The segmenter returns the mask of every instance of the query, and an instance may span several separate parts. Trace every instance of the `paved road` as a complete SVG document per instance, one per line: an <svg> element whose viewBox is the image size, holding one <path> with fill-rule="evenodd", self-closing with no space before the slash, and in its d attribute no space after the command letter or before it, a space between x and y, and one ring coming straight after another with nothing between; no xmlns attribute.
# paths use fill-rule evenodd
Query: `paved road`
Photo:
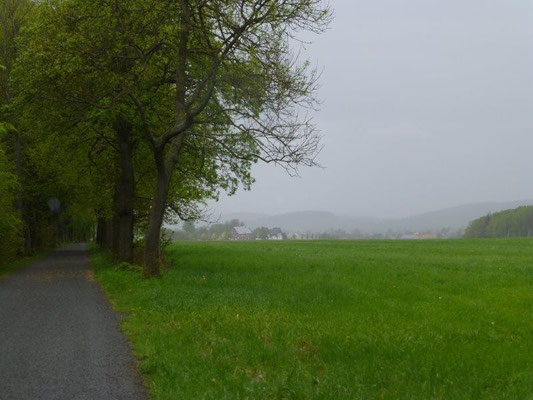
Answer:
<svg viewBox="0 0 533 400"><path fill-rule="evenodd" d="M43 260L0 280L0 400L80 400L147 399L146 392L135 369L135 362L128 344L119 330L119 317L113 312L100 289L90 278L88 253L85 244L76 244L64 248Z"/></svg>

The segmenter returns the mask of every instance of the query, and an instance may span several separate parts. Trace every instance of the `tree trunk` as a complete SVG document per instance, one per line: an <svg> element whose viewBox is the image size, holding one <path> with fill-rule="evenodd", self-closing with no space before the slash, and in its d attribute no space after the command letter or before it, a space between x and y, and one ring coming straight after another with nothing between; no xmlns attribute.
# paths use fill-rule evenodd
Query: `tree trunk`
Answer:
<svg viewBox="0 0 533 400"><path fill-rule="evenodd" d="M105 239L105 219L102 217L98 217L97 221L96 234L96 243L101 247L103 247Z"/></svg>
<svg viewBox="0 0 533 400"><path fill-rule="evenodd" d="M112 206L113 210L113 215L109 223L112 225L112 237L110 241L111 245L110 251L115 261L119 261L118 253L119 241L120 212L118 204L118 200L120 188L120 184L118 182L115 186Z"/></svg>
<svg viewBox="0 0 533 400"><path fill-rule="evenodd" d="M122 120L117 128L117 136L119 140L120 148L120 154L121 172L117 202L117 213L118 219L117 234L118 238L117 259L120 261L133 262L133 248L134 208L135 186L134 176L133 157L133 145L131 141L131 134L132 128L130 124Z"/></svg>
<svg viewBox="0 0 533 400"><path fill-rule="evenodd" d="M17 211L19 218L22 223L22 232L23 244L22 255L27 255L31 253L32 244L30 231L26 213L24 207L24 203L22 190L18 190L15 199L15 208ZM15 170L19 184L23 186L22 146L20 137L17 131L15 129L12 133L13 139L13 146L15 162Z"/></svg>
<svg viewBox="0 0 533 400"><path fill-rule="evenodd" d="M144 266L143 273L145 277L159 276L160 272L160 260L161 230L163 221L172 170L166 171L162 157L156 156L156 162L158 169L156 189L152 204L152 207L149 219L149 226L145 238L145 243Z"/></svg>
<svg viewBox="0 0 533 400"><path fill-rule="evenodd" d="M113 252L117 261L133 262L133 249L134 207L135 188L133 158L133 144L131 138L132 126L125 120L119 119L115 126L116 138L119 146L120 164L120 175L114 199L114 216L113 220L114 228Z"/></svg>
<svg viewBox="0 0 533 400"><path fill-rule="evenodd" d="M110 251L112 250L113 240L113 226L112 219L107 219L105 220L104 229L104 241L103 246L106 250Z"/></svg>

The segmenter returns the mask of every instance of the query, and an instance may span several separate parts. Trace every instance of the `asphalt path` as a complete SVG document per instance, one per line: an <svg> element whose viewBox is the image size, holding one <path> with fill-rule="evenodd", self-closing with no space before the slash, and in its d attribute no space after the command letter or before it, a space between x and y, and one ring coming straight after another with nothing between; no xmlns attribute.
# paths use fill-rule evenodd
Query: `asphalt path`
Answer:
<svg viewBox="0 0 533 400"><path fill-rule="evenodd" d="M85 244L70 245L35 263L4 278L0 277L0 400L79 400L148 399L135 365L135 361L128 343L119 329L120 318L111 308L100 288L92 279L87 248Z"/></svg>

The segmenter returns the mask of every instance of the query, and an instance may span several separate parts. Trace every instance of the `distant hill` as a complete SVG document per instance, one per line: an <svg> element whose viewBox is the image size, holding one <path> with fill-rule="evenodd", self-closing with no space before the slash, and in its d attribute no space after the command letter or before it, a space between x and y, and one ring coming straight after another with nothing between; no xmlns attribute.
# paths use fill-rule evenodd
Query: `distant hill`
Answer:
<svg viewBox="0 0 533 400"><path fill-rule="evenodd" d="M398 219L383 219L338 215L330 212L320 211L302 211L273 215L269 215L250 213L235 213L220 216L220 221L226 221L232 219L238 219L242 221L252 229L260 226L273 227L279 227L288 232L324 232L330 230L340 229L350 232L357 230L365 234L414 231L438 231L444 228L455 230L465 229L470 221L490 213L526 205L533 205L533 199L524 201L504 202L489 202L470 204L458 206Z"/></svg>
<svg viewBox="0 0 533 400"><path fill-rule="evenodd" d="M256 216L250 213L234 213L221 216L220 220L225 221L231 219L238 219L251 228L255 228L260 226L273 227L279 227L288 232L323 232L332 229L354 230L364 226L369 229L374 226L379 220L371 218L344 216L324 211L298 211L288 213L272 215L260 215Z"/></svg>
<svg viewBox="0 0 533 400"><path fill-rule="evenodd" d="M244 222L256 220L262 218L268 217L268 214L254 213L248 213L245 212L241 213L234 213L219 215L211 215L209 219L218 222L223 222L232 220L237 219Z"/></svg>
<svg viewBox="0 0 533 400"><path fill-rule="evenodd" d="M470 223L465 232L465 236L474 238L491 237L495 238L500 237L528 237L533 235L533 206L521 206L516 208L489 214L474 220Z"/></svg>
<svg viewBox="0 0 533 400"><path fill-rule="evenodd" d="M495 212L525 205L533 205L533 200L522 200L524 201L504 202L487 202L470 204L453 207L417 215L410 217L389 221L393 230L414 230L418 231L442 229L448 227L454 229L462 229L466 228L469 222L484 215Z"/></svg>
<svg viewBox="0 0 533 400"><path fill-rule="evenodd" d="M357 229L362 230L362 228L369 229L376 224L377 220L370 218L343 216L334 214L330 212L318 211L299 211L260 218L251 222L255 225L260 226L278 226L290 232L323 232L332 229L352 230Z"/></svg>

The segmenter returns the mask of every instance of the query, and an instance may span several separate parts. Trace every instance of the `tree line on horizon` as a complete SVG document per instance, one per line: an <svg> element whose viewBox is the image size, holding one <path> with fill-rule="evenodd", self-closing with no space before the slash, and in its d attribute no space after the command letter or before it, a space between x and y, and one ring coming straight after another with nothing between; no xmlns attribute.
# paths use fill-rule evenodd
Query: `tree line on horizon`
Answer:
<svg viewBox="0 0 533 400"><path fill-rule="evenodd" d="M174 240L178 241L182 240L205 241L224 241L234 239L233 231L235 227L243 227L247 225L238 219L232 219L221 223L213 223L209 225L204 225L196 226L193 221L185 221L180 229L176 229L164 228L164 237L170 240ZM251 239L262 240L266 240L270 238L272 234L282 234L283 231L279 227L271 228L260 226L250 230L251 234Z"/></svg>
<svg viewBox="0 0 533 400"><path fill-rule="evenodd" d="M174 240L228 240L232 238L233 228L239 226L244 226L245 224L241 221L237 219L233 219L222 223L215 223L208 225L198 226L192 221L185 221L181 229L178 230L174 229L166 229L169 239Z"/></svg>
<svg viewBox="0 0 533 400"><path fill-rule="evenodd" d="M86 239L92 235L100 245L111 251L117 261L132 262L136 238L143 251L144 276L159 275L161 256L162 223L198 219L207 200L216 199L222 190L232 195L240 186L248 190L254 181L250 168L257 162L275 163L294 175L300 166L314 166L322 144L311 117L318 104L316 96L318 73L293 50L301 32L323 33L333 14L323 0L129 0L125 3L111 0L4 0L0 6L0 122L0 250L5 257L28 253L62 240Z"/></svg>
<svg viewBox="0 0 533 400"><path fill-rule="evenodd" d="M533 236L533 206L522 206L517 208L498 212L486 215L470 222L465 231L464 237L471 238L492 238L515 237L528 237Z"/></svg>

